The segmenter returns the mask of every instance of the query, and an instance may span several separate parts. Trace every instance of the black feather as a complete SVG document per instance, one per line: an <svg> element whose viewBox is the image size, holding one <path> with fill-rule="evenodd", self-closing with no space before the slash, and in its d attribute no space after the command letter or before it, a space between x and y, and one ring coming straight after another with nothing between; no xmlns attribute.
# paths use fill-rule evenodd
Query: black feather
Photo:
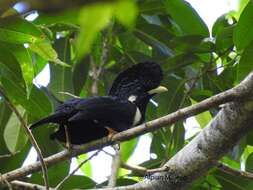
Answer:
<svg viewBox="0 0 253 190"><path fill-rule="evenodd" d="M157 64L153 62L144 62L133 66L120 73L115 79L109 92L109 95L119 97L123 99L127 99L130 96L134 94L141 94L148 91L158 87L163 78L163 74L160 66Z"/></svg>
<svg viewBox="0 0 253 190"><path fill-rule="evenodd" d="M146 93L150 90L158 87L163 77L161 69L159 65L151 62L146 62L135 65L120 73L113 83L113 84L108 96L100 96L83 99L71 99L60 105L57 108L53 114L36 122L29 127L32 129L48 123L54 123L59 125L58 131L50 135L50 139L56 139L63 142L66 142L65 125L67 128L71 144L83 144L100 138L109 135L108 127L117 132L120 132L128 129L144 121L145 115L146 107L152 95ZM136 95L136 100L133 102L128 101L129 96ZM134 122L138 109L140 112L140 118Z"/></svg>

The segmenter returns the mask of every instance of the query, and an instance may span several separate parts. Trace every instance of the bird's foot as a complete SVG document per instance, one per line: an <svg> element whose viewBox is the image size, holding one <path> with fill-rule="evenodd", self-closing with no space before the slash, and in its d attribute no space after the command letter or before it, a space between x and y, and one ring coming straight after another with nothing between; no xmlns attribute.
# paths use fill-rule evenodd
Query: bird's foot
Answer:
<svg viewBox="0 0 253 190"><path fill-rule="evenodd" d="M111 141L113 137L113 136L118 133L118 132L109 127L106 127L106 128L108 131L109 132L108 137Z"/></svg>

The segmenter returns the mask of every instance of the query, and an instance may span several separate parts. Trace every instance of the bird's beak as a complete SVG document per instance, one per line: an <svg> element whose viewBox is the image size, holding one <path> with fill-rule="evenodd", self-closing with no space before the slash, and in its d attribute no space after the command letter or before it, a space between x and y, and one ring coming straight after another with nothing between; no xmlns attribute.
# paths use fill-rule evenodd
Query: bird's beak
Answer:
<svg viewBox="0 0 253 190"><path fill-rule="evenodd" d="M160 86L156 88L149 91L148 90L148 94L157 94L162 93L168 91L168 89L167 88L163 86Z"/></svg>

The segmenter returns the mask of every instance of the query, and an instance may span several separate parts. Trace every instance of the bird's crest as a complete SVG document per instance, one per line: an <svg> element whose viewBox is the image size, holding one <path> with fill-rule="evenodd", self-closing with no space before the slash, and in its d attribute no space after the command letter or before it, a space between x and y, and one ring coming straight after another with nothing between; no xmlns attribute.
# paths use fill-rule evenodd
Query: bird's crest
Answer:
<svg viewBox="0 0 253 190"><path fill-rule="evenodd" d="M115 96L126 99L135 94L137 95L155 88L158 87L163 78L163 74L161 68L157 63L151 62L144 62L135 65L125 70L118 75L114 81L108 95Z"/></svg>

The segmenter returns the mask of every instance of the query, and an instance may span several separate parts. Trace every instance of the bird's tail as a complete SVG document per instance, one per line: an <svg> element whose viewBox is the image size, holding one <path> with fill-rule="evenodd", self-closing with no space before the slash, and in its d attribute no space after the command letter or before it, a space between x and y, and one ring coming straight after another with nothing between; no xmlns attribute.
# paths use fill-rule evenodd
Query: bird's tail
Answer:
<svg viewBox="0 0 253 190"><path fill-rule="evenodd" d="M53 114L36 122L37 123L34 123L28 128L33 129L41 125L49 123L60 123L62 120L64 116L64 114L62 113L55 113L57 114Z"/></svg>

